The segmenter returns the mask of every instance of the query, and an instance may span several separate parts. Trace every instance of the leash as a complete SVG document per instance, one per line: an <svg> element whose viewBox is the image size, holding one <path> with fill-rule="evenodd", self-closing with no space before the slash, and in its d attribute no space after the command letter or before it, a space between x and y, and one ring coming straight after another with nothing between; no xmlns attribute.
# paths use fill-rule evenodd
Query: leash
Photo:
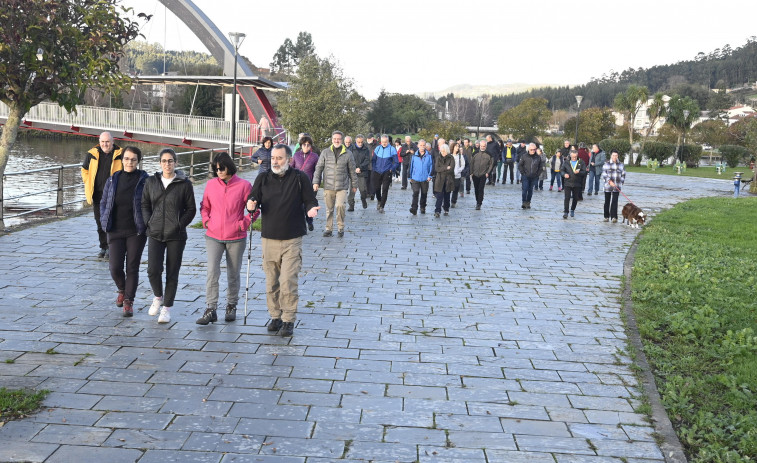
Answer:
<svg viewBox="0 0 757 463"><path fill-rule="evenodd" d="M635 203L622 192L622 190L618 189L619 192L623 195L625 199L627 199L629 203L633 204L635 207Z"/></svg>

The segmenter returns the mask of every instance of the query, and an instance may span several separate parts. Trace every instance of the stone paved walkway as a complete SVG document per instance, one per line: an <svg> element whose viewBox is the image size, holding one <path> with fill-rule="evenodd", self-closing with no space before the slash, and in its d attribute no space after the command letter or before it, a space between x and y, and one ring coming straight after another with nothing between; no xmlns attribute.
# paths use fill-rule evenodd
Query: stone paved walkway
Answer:
<svg viewBox="0 0 757 463"><path fill-rule="evenodd" d="M316 218L317 231L305 238L299 319L292 339L268 336L259 237L254 237L248 325L238 322L200 326L193 323L204 307L205 257L203 231L191 229L172 322L164 327L146 313L151 297L144 266L133 319L122 319L106 262L95 259L96 243L90 215L42 225L0 237L0 386L43 388L52 391L39 414L0 427L0 461L69 462L334 462L338 461L425 462L642 463L664 459L644 416L635 412L639 390L626 353L619 301L624 258L637 230L601 222L602 197L585 197L574 219L562 220L562 193L535 192L532 210L520 210L520 185L487 187L484 211L475 211L473 196L463 198L447 217L409 215L410 193L393 184L384 215L376 213L375 203L349 214L345 238L321 238L324 217ZM629 173L626 193L649 213L693 197L730 194L730 182Z"/></svg>

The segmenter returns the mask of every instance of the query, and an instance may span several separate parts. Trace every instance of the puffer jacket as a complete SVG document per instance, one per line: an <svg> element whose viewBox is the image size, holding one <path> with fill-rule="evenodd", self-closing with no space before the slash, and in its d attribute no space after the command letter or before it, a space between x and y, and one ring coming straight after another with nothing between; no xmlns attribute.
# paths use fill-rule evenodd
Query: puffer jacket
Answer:
<svg viewBox="0 0 757 463"><path fill-rule="evenodd" d="M180 240L187 240L186 227L190 224L196 213L196 204L192 185L182 171L176 171L176 176L165 189L161 180L161 172L157 172L146 180L142 199L141 208L144 222L147 227L147 236L162 242Z"/></svg>
<svg viewBox="0 0 757 463"><path fill-rule="evenodd" d="M430 178L433 165L433 157L431 153L427 151L421 156L419 151L416 151L412 158L409 173L410 180L416 182L426 182Z"/></svg>
<svg viewBox="0 0 757 463"><path fill-rule="evenodd" d="M387 171L395 171L399 166L398 156L396 148L390 145L386 147L380 145L375 148L373 157L372 158L372 170L377 173L381 174Z"/></svg>
<svg viewBox="0 0 757 463"><path fill-rule="evenodd" d="M100 217L102 230L109 233L112 229L113 223L112 213L118 185L118 181L123 171L118 171L111 176L107 181L103 192L103 196L100 205ZM141 174L135 189L133 204L134 220L137 230L137 234L141 235L146 232L146 226L142 216L141 207L142 197L145 184L149 174L140 170L136 170Z"/></svg>
<svg viewBox="0 0 757 463"><path fill-rule="evenodd" d="M586 167L584 161L578 158L577 162L575 172L573 168L570 160L563 162L561 168L560 175L563 176L563 182L564 187L569 188L582 186L583 178L586 174ZM569 175L568 179L564 177L565 173Z"/></svg>
<svg viewBox="0 0 757 463"><path fill-rule="evenodd" d="M81 174L85 189L85 197L88 204L92 205L95 186L95 182L98 170L100 156L103 153L98 145L88 151L81 168ZM114 144L113 152L113 156L110 169L110 176L123 169L122 160L123 149Z"/></svg>
<svg viewBox="0 0 757 463"><path fill-rule="evenodd" d="M539 155L535 154L527 154L522 156L518 164L518 168L522 176L534 179L539 177L543 168L542 159Z"/></svg>
<svg viewBox="0 0 757 463"><path fill-rule="evenodd" d="M371 154L367 145L364 142L362 148L357 146L356 144L351 147L351 151L353 155L355 163L355 168L360 168L361 172L358 174L358 177L369 177L371 172Z"/></svg>
<svg viewBox="0 0 757 463"><path fill-rule="evenodd" d="M482 177L489 173L494 165L493 160L489 154L484 151L479 151L472 155L471 168L471 175L475 177Z"/></svg>
<svg viewBox="0 0 757 463"><path fill-rule="evenodd" d="M239 178L235 173L226 184L220 177L209 180L204 191L200 209L204 228L208 237L221 241L232 241L245 239L251 220L251 216L246 214L246 201L250 194L252 187L249 181Z"/></svg>
<svg viewBox="0 0 757 463"><path fill-rule="evenodd" d="M318 160L313 178L313 184L316 185L323 182L323 189L328 190L348 190L352 181L352 185L357 185L358 180L355 170L355 162L352 153L346 149L343 145L339 147L337 155L334 151L334 145L322 151Z"/></svg>
<svg viewBox="0 0 757 463"><path fill-rule="evenodd" d="M436 176L434 180L434 185L433 189L434 193L441 193L444 187L446 186L446 191L450 192L454 189L455 167L455 161L452 155L443 156L440 154L436 159L435 170L436 168Z"/></svg>
<svg viewBox="0 0 757 463"><path fill-rule="evenodd" d="M263 162L259 164L259 174L265 173L270 170L271 162L271 155L272 149L268 149L261 147L251 156L251 160L256 163L260 160Z"/></svg>

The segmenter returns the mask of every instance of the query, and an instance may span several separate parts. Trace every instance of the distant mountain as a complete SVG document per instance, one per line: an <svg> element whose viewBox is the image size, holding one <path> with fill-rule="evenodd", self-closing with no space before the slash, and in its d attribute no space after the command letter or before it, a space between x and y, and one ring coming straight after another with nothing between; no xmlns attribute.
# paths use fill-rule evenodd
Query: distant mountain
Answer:
<svg viewBox="0 0 757 463"><path fill-rule="evenodd" d="M431 97L438 98L452 93L457 97L474 98L480 95L507 95L517 93L527 92L532 89L552 86L553 84L537 84L513 83L511 84L489 85L481 85L461 84L453 86L437 92L426 92L416 94L420 97L425 99Z"/></svg>

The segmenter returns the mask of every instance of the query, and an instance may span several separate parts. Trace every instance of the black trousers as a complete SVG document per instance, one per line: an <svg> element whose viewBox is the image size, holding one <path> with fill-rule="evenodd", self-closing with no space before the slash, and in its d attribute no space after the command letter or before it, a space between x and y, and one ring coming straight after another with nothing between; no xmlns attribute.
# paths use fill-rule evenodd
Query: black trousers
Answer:
<svg viewBox="0 0 757 463"><path fill-rule="evenodd" d="M484 197L484 189L487 180L486 176L482 176L478 177L473 175L473 182L475 194L477 205L481 205L483 201Z"/></svg>
<svg viewBox="0 0 757 463"><path fill-rule="evenodd" d="M613 192L605 192L604 211L604 218L611 218L618 219L618 200L619 194L618 190Z"/></svg>
<svg viewBox="0 0 757 463"><path fill-rule="evenodd" d="M412 211L417 211L419 203L419 195L420 197L420 207L425 210L427 203L427 197L429 186L429 182L427 181L420 182L412 181L411 186L413 193L411 207Z"/></svg>
<svg viewBox="0 0 757 463"><path fill-rule="evenodd" d="M408 177L410 165L409 163L403 163L401 167L402 170L401 175L401 187L403 188L407 188L408 184Z"/></svg>
<svg viewBox="0 0 757 463"><path fill-rule="evenodd" d="M514 180L514 169L515 163L511 160L504 163L502 175L502 183L505 184L507 180L507 175L509 169L509 176L511 185L512 184Z"/></svg>
<svg viewBox="0 0 757 463"><path fill-rule="evenodd" d="M583 187L582 185L576 185L578 186L564 187L564 212L566 213L570 210L575 210L580 195L582 191ZM570 202L572 198L572 203Z"/></svg>
<svg viewBox="0 0 757 463"><path fill-rule="evenodd" d="M435 212L440 213L443 207L445 212L448 212L450 208L450 192L446 188L446 183L442 187L442 192L434 192L436 200L435 207Z"/></svg>
<svg viewBox="0 0 757 463"><path fill-rule="evenodd" d="M463 178L455 178L454 181L454 187L451 198L451 203L454 204L457 202L458 196L462 189L464 180Z"/></svg>
<svg viewBox="0 0 757 463"><path fill-rule="evenodd" d="M100 202L93 202L94 214L94 219L96 223L100 249L108 249L107 233L102 229L100 221Z"/></svg>
<svg viewBox="0 0 757 463"><path fill-rule="evenodd" d="M146 235L139 235L135 234L128 236L120 236L112 234L108 234L109 258L109 265L111 276L119 291L124 291L125 300L134 300L139 280L139 269L143 252L147 239ZM124 260L126 264L124 273Z"/></svg>
<svg viewBox="0 0 757 463"><path fill-rule="evenodd" d="M383 173L378 173L372 170L372 184L375 190L376 199L382 208L385 206L389 190L392 180L392 170L388 170Z"/></svg>
<svg viewBox="0 0 757 463"><path fill-rule="evenodd" d="M471 189L472 182L471 177L471 176L469 175L465 177L465 189L467 194L469 194Z"/></svg>
<svg viewBox="0 0 757 463"><path fill-rule="evenodd" d="M163 306L168 307L173 307L173 305L178 285L179 271L181 266L184 248L186 244L186 240L179 240L162 242L150 237L148 240L148 276L154 296L163 297ZM166 280L164 293L162 278L164 259L165 259Z"/></svg>
<svg viewBox="0 0 757 463"><path fill-rule="evenodd" d="M488 183L491 184L495 184L497 179L496 161L493 161L493 166L489 173Z"/></svg>

